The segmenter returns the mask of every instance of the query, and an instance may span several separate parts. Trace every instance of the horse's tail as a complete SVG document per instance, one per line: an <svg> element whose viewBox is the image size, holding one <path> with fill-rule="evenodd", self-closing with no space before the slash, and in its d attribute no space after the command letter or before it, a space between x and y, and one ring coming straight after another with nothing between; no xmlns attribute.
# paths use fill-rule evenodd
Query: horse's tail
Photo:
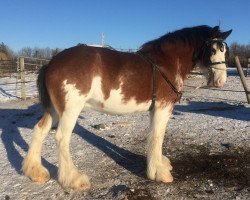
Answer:
<svg viewBox="0 0 250 200"><path fill-rule="evenodd" d="M39 71L39 73L37 81L37 85L39 96L40 103L41 103L45 110L48 110L51 106L51 100L48 92L47 87L45 83L45 74L47 70L48 66L49 65L44 65Z"/></svg>

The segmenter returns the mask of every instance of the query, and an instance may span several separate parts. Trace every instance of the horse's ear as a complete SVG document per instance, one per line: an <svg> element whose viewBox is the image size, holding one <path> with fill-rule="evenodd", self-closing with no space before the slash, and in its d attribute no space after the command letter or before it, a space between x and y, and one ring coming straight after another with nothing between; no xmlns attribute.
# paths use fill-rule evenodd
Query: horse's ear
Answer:
<svg viewBox="0 0 250 200"><path fill-rule="evenodd" d="M220 34L220 30L219 26L214 26L216 27L212 28L212 35L213 39L214 37L218 37L219 32Z"/></svg>
<svg viewBox="0 0 250 200"><path fill-rule="evenodd" d="M232 30L233 29L230 30L225 32L221 32L221 38L224 40L231 34Z"/></svg>

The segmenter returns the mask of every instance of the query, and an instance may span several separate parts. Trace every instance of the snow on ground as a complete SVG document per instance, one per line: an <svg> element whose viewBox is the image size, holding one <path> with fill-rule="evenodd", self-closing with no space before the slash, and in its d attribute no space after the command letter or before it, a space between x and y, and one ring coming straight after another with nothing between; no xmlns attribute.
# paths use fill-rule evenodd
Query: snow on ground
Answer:
<svg viewBox="0 0 250 200"><path fill-rule="evenodd" d="M0 79L0 102L5 102L7 101L20 99L21 95L21 80L16 78L16 74L12 74L7 77L1 78ZM37 97L37 91L36 84L37 74L33 73L27 73L25 79L26 77L26 82L25 87L26 85L26 92L27 98Z"/></svg>
<svg viewBox="0 0 250 200"><path fill-rule="evenodd" d="M64 189L58 184L56 174L58 163L55 140L52 130L45 142L42 154L42 162L49 170L51 174L51 180L45 184L32 183L28 178L23 176L21 170L21 163L28 150L32 135L32 129L43 113L34 96L37 96L36 87L36 74L27 75L27 95L31 99L21 102L19 98L20 92L16 91L16 80L14 76L0 79L0 132L1 136L0 145L0 199L118 199L144 199L148 200L159 199L250 199L250 107L247 103L245 94L239 78L236 69L230 69L226 86L220 89L195 89L205 81L201 76L195 76L185 81L185 92L180 103L177 103L167 128L167 132L163 147L163 153L170 158L173 165L174 182L170 184L157 183L146 179L145 172L146 139L149 126L149 119L148 112L118 116L113 116L89 110L85 110L81 113L72 136L71 145L72 158L77 167L91 177L92 187L90 191L82 193L74 193ZM106 124L109 129L101 131L94 128L96 124Z"/></svg>

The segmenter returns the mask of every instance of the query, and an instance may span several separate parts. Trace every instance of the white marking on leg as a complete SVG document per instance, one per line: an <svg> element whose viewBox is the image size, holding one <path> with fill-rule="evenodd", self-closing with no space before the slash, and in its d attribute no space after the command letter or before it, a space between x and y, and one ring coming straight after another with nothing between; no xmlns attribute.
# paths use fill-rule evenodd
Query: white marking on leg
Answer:
<svg viewBox="0 0 250 200"><path fill-rule="evenodd" d="M173 179L171 174L170 171L172 169L170 163L167 163L167 160L163 157L162 152L162 147L166 126L166 125L171 115L172 109L173 107L174 106L170 105L164 108L161 108L157 106L156 105L155 110L152 111L151 116L151 132L148 139L147 166L147 174L149 178L153 180L167 182L171 182ZM167 166L164 165L166 164Z"/></svg>
<svg viewBox="0 0 250 200"><path fill-rule="evenodd" d="M67 84L67 82L64 82L64 89L66 93L66 97L65 108L59 122L58 128L56 134L56 138L58 146L59 165L58 176L59 181L64 187L68 187L77 190L84 190L89 188L90 186L89 180L87 176L79 173L73 162L71 157L70 152L69 144L72 132L78 117L84 105L85 100L86 96L82 95L78 89L76 89L75 85L71 84Z"/></svg>
<svg viewBox="0 0 250 200"><path fill-rule="evenodd" d="M35 125L31 144L30 145L28 152L22 164L22 170L26 176L30 177L33 181L40 182L45 182L49 180L50 176L48 170L44 167L42 166L41 161L41 156L42 144L53 124L57 122L57 117L55 113L54 113L53 117L49 112L45 113L41 120Z"/></svg>

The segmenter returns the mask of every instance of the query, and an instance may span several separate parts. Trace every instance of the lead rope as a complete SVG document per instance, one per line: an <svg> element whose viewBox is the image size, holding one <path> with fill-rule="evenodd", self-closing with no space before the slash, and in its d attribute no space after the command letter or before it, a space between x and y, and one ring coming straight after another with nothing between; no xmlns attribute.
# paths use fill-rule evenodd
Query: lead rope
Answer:
<svg viewBox="0 0 250 200"><path fill-rule="evenodd" d="M177 97L175 100L175 102L180 101L180 100L182 96L182 92L176 89L176 88L167 77L164 73L159 67L159 66L154 63L153 62L152 60L144 55L140 52L137 52L145 61L150 63L152 67L153 71L153 89L152 100L151 104L149 108L149 110L150 112L153 108L154 110L156 100L157 98L157 89L158 81L156 77L156 70L159 71L159 72L164 79L175 93L176 93Z"/></svg>
<svg viewBox="0 0 250 200"><path fill-rule="evenodd" d="M153 89L152 100L151 104L149 108L149 111L153 110L155 106L155 102L157 98L157 92L158 78L157 80L156 75L155 70L156 72L156 68L153 64Z"/></svg>

